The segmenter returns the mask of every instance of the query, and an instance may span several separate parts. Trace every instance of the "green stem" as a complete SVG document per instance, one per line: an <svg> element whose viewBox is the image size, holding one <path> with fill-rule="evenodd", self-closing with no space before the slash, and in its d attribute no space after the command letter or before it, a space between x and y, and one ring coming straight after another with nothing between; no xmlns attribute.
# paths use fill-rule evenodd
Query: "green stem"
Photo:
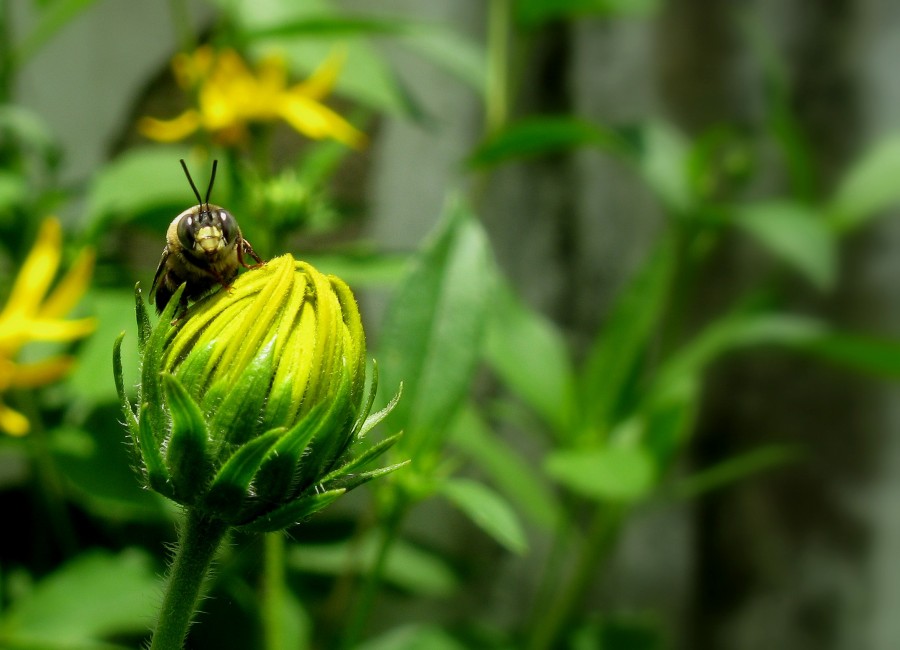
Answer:
<svg viewBox="0 0 900 650"><path fill-rule="evenodd" d="M181 650L200 598L202 588L214 556L227 531L228 526L220 520L209 518L194 510L189 509L179 536L178 548L169 573L159 617L149 650Z"/></svg>
<svg viewBox="0 0 900 650"><path fill-rule="evenodd" d="M0 5L0 103L4 103L8 102L12 99L13 77L13 48L11 40L12 31L10 23L11 21L11 3L5 2Z"/></svg>
<svg viewBox="0 0 900 650"><path fill-rule="evenodd" d="M285 641L283 637L285 609L285 543L283 533L278 532L264 534L264 564L262 606L262 618L264 641L264 649L269 650L280 650L285 647Z"/></svg>
<svg viewBox="0 0 900 650"><path fill-rule="evenodd" d="M511 28L511 0L491 0L489 5L488 24L488 34L487 73L485 95L485 129L489 136L504 126L508 118L509 55Z"/></svg>
<svg viewBox="0 0 900 650"><path fill-rule="evenodd" d="M180 50L185 53L190 52L196 48L196 40L192 29L189 9L185 0L169 0L169 6L174 30Z"/></svg>
<svg viewBox="0 0 900 650"><path fill-rule="evenodd" d="M402 497L398 496L389 513L384 525L384 533L377 552L374 564L366 577L362 592L354 613L342 639L341 647L348 650L356 646L370 618L375 603L378 590L381 584L386 562L393 544L398 535L401 523L405 515L406 509L406 502Z"/></svg>
<svg viewBox="0 0 900 650"><path fill-rule="evenodd" d="M582 552L567 585L546 614L539 622L527 645L529 650L544 650L559 646L559 636L571 621L576 609L584 599L589 589L596 579L599 566L606 557L619 528L623 515L621 509L601 508L596 512Z"/></svg>

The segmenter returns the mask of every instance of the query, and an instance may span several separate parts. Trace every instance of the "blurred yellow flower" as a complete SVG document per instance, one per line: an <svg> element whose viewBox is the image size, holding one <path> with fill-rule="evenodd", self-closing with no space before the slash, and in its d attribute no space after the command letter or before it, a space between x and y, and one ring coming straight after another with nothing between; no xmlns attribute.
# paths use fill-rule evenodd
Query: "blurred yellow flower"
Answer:
<svg viewBox="0 0 900 650"><path fill-rule="evenodd" d="M333 87L345 59L344 54L332 54L306 81L288 86L286 63L278 56L266 57L253 72L234 50L227 49L217 53L205 45L191 54L178 54L172 63L177 82L183 88L196 91L197 108L192 108L168 121L145 116L138 122L138 129L146 137L163 143L182 140L199 130L207 132L222 144L235 144L245 137L247 123L283 120L299 133L314 139L331 138L353 147L361 147L366 137L342 117L321 102Z"/></svg>
<svg viewBox="0 0 900 650"><path fill-rule="evenodd" d="M37 341L52 342L67 342L82 338L93 331L96 324L93 318L67 320L63 317L73 308L86 290L93 270L94 256L91 250L83 250L68 272L48 296L48 291L59 266L62 240L60 223L55 219L49 218L42 223L37 240L18 273L5 306L0 313L0 394L10 389L39 387L53 382L66 375L74 360L70 355L58 355L32 363L17 363L15 358L26 343ZM26 434L30 426L27 418L0 401L0 429L11 435L18 436Z"/></svg>

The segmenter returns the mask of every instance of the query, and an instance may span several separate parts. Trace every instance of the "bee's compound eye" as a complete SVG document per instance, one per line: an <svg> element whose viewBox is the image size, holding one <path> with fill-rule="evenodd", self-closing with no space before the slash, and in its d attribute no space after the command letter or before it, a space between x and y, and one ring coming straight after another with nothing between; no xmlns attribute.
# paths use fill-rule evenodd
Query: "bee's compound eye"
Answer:
<svg viewBox="0 0 900 650"><path fill-rule="evenodd" d="M189 250L193 248L195 241L195 217L189 214L181 218L177 226L177 233L179 241L185 248Z"/></svg>
<svg viewBox="0 0 900 650"><path fill-rule="evenodd" d="M236 219L227 211L223 209L218 211L217 215L222 233L226 243L230 243L234 241L239 234L239 228Z"/></svg>

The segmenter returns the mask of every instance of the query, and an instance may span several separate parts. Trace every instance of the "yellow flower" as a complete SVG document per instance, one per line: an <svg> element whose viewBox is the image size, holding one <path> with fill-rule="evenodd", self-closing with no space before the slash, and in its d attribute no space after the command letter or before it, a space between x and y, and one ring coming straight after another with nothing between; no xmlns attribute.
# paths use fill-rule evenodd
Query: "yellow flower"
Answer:
<svg viewBox="0 0 900 650"><path fill-rule="evenodd" d="M365 135L320 101L332 90L344 60L344 54L333 54L306 81L289 86L285 61L277 56L266 57L253 72L234 50L228 49L215 53L206 45L190 55L180 54L173 59L174 76L181 87L196 91L197 108L192 108L167 121L146 116L138 122L138 130L148 138L162 142L172 142L184 139L199 130L209 133L220 143L233 144L245 138L247 124L283 120L299 133L314 139L331 138L353 147L362 146Z"/></svg>
<svg viewBox="0 0 900 650"><path fill-rule="evenodd" d="M0 315L0 394L9 389L39 387L53 382L66 375L74 360L70 355L59 355L31 363L17 363L14 358L26 343L37 341L54 342L66 342L83 338L95 329L95 319L64 320L64 316L73 308L86 290L93 268L94 256L90 250L82 251L67 274L48 295L48 291L59 265L61 254L61 229L58 220L50 218L45 220L41 226L36 243L27 257L13 285L6 304ZM19 436L27 433L30 427L27 418L0 401L0 429L11 435Z"/></svg>

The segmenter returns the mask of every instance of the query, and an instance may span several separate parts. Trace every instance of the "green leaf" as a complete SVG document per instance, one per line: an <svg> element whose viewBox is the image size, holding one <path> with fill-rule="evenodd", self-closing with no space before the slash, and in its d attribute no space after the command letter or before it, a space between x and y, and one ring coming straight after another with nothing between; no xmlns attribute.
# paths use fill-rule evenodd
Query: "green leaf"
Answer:
<svg viewBox="0 0 900 650"><path fill-rule="evenodd" d="M322 483L350 473L359 468L364 467L370 462L376 459L393 446L400 438L403 434L396 434L370 447L354 458L330 473L321 479Z"/></svg>
<svg viewBox="0 0 900 650"><path fill-rule="evenodd" d="M381 333L381 348L378 355L383 384L390 386L404 385L404 394L386 421L392 429L406 433L396 447L402 457L415 457L426 450L439 448L453 415L467 394L480 354L481 340L490 299L495 285L495 272L487 238L482 228L465 206L457 202L450 207L444 220L391 301Z"/></svg>
<svg viewBox="0 0 900 650"><path fill-rule="evenodd" d="M356 646L356 650L419 650L427 648L429 650L465 650L473 646L464 644L452 637L448 632L433 624L409 624L393 628L379 636Z"/></svg>
<svg viewBox="0 0 900 650"><path fill-rule="evenodd" d="M823 332L821 336L812 336L798 343L799 349L835 364L887 379L900 379L900 340L887 339L871 336L840 332Z"/></svg>
<svg viewBox="0 0 900 650"><path fill-rule="evenodd" d="M448 563L435 553L398 537L392 541L385 563L382 578L386 584L410 593L434 598L450 596L459 586L459 580ZM293 570L322 575L338 576L348 573L362 577L372 571L383 539L376 531L365 535L362 539L325 544L291 544L288 549L287 566Z"/></svg>
<svg viewBox="0 0 900 650"><path fill-rule="evenodd" d="M513 510L503 498L485 485L469 479L451 478L438 483L437 490L478 526L495 540L509 550L518 554L524 554L528 546L527 539L519 521Z"/></svg>
<svg viewBox="0 0 900 650"><path fill-rule="evenodd" d="M630 381L635 374L662 316L669 297L675 266L675 241L666 238L654 250L625 291L617 299L590 352L584 372L581 399L587 420L584 424L601 438L607 433L617 418Z"/></svg>
<svg viewBox="0 0 900 650"><path fill-rule="evenodd" d="M152 423L154 419L148 414L153 410L159 410L159 407L153 407L147 403L143 403L139 419L139 429L140 435L139 444L141 457L143 461L143 466L149 486L161 494L170 498L174 498L169 474L162 456L161 447L155 440L156 433ZM160 436L164 435L165 431L161 431Z"/></svg>
<svg viewBox="0 0 900 650"><path fill-rule="evenodd" d="M544 468L548 475L565 487L578 495L605 502L634 502L648 495L656 484L657 472L653 459L644 449L637 447L617 446L591 449L569 449L552 452L546 459Z"/></svg>
<svg viewBox="0 0 900 650"><path fill-rule="evenodd" d="M195 199L178 163L179 159L191 160L191 151L185 146L163 146L155 145L131 150L103 166L94 176L87 192L84 223L89 237L93 239L104 234L104 230L113 222L120 223L150 212L165 212L170 220L183 210L194 204ZM229 175L220 168L217 176L216 191L217 196L229 196L228 180Z"/></svg>
<svg viewBox="0 0 900 650"><path fill-rule="evenodd" d="M60 146L53 132L38 113L13 104L0 105L0 133L9 140L18 141L38 154L46 161L55 161L59 155ZM7 181L12 182L12 174ZM27 185L21 188L26 189Z"/></svg>
<svg viewBox="0 0 900 650"><path fill-rule="evenodd" d="M227 392L210 419L209 426L213 439L232 444L242 444L255 436L262 425L260 416L263 412L270 391L274 367L274 354L275 344L274 339L266 343L254 358L248 364L234 383L226 387ZM213 386L210 392L215 391L217 387Z"/></svg>
<svg viewBox="0 0 900 650"><path fill-rule="evenodd" d="M238 527L238 529L247 532L273 532L281 530L296 524L324 508L346 492L343 488L319 493L313 493L286 504L271 512L257 518L247 524Z"/></svg>
<svg viewBox="0 0 900 650"><path fill-rule="evenodd" d="M512 446L499 439L488 427L474 407L470 406L462 411L454 421L451 443L466 454L477 466L484 470L495 485L526 517L546 529L551 528L560 515L560 508L541 474L529 465Z"/></svg>
<svg viewBox="0 0 900 650"><path fill-rule="evenodd" d="M840 234L859 227L881 214L889 207L900 201L900 186L897 182L897 171L900 166L900 133L881 138L854 164L840 182L827 210L831 224Z"/></svg>
<svg viewBox="0 0 900 650"><path fill-rule="evenodd" d="M722 488L770 469L794 462L803 457L804 451L795 445L777 444L764 446L726 458L711 467L702 469L679 481L674 490L675 498L686 499L695 498L710 491Z"/></svg>
<svg viewBox="0 0 900 650"><path fill-rule="evenodd" d="M0 620L0 638L16 642L20 647L47 648L75 647L121 634L143 634L156 612L156 599L160 588L156 572L150 560L143 552L128 550L116 555L98 551L90 552L70 561L36 584L34 589L9 607Z"/></svg>
<svg viewBox="0 0 900 650"><path fill-rule="evenodd" d="M575 376L562 333L551 322L527 307L516 297L508 286L504 286L497 296L494 310L488 326L484 347L487 361L503 382L557 432L564 431L571 426L575 397Z"/></svg>
<svg viewBox="0 0 900 650"><path fill-rule="evenodd" d="M676 215L686 215L694 205L696 198L691 179L690 144L683 134L667 123L658 121L652 121L643 125L636 131L634 147L637 169L650 189L655 193L665 207Z"/></svg>
<svg viewBox="0 0 900 650"><path fill-rule="evenodd" d="M61 29L68 24L81 13L92 6L96 0L57 0L40 12L37 22L23 41L12 51L12 59L17 66L21 66L34 55Z"/></svg>
<svg viewBox="0 0 900 650"><path fill-rule="evenodd" d="M605 18L634 17L645 17L653 14L659 10L662 5L661 0L517 0L516 5L516 17L523 24L534 27L551 20L595 16Z"/></svg>
<svg viewBox="0 0 900 650"><path fill-rule="evenodd" d="M814 210L802 204L786 202L768 202L740 208L735 214L734 223L757 240L772 253L803 274L818 288L824 290L833 287L837 274L837 253L836 242L821 215Z"/></svg>
<svg viewBox="0 0 900 650"><path fill-rule="evenodd" d="M566 116L546 116L526 119L508 126L492 136L480 145L469 158L468 164L477 168L490 167L510 161L567 151L580 147L598 147L616 149L622 146L615 133L574 117Z"/></svg>

